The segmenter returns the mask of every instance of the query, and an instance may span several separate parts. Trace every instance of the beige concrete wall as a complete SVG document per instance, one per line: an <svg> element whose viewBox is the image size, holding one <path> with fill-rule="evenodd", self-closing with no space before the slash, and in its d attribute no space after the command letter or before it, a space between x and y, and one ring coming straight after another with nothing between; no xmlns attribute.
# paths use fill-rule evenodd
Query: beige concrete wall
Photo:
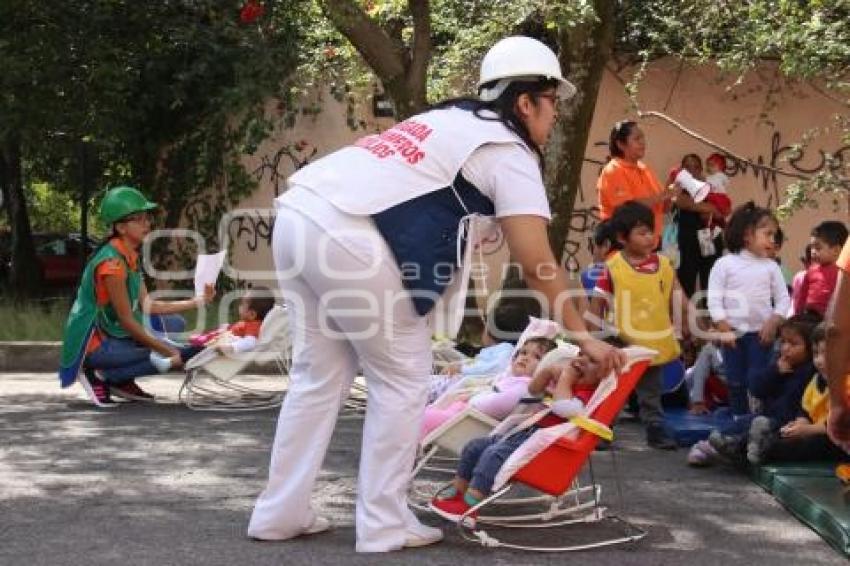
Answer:
<svg viewBox="0 0 850 566"><path fill-rule="evenodd" d="M822 135L798 158L787 164L782 159L810 128L830 126L833 115L845 110L836 100L806 85L782 83L769 65L747 76L743 84L730 89L731 79L722 77L712 66L682 66L674 60L662 60L651 65L640 87L640 109L661 111L702 135L755 162L795 172L811 173L823 166L822 151L836 153L842 148L838 135ZM285 188L285 179L300 162L308 161L349 143L365 133L388 127L386 120L379 124L364 111L357 117L366 121L366 130L352 131L346 124L346 107L325 95L321 114L301 117L293 129L284 130L262 146L255 156L246 156L246 166L260 178L260 189L242 203L242 208L268 208L274 196ZM587 263L587 241L597 220L595 179L607 153L607 135L613 123L631 115L622 83L630 78L629 69L618 73L609 69L604 76L588 145L579 194L571 221L572 230L567 247L567 265L572 271ZM252 211L230 221L228 230L235 242L232 264L250 281L259 278L249 271L270 269L271 260L269 253L270 223L268 211ZM713 149L657 119L640 120L648 139L647 162L663 182L668 170L679 162L682 155L693 152L706 157ZM731 197L736 204L750 199L773 208L783 198L784 187L793 179L740 165L731 175ZM782 253L785 261L792 269L813 225L826 218L848 219L847 200L837 204L823 198L819 209L800 210L782 225L790 238ZM302 139L307 145L294 152L285 148ZM850 146L843 153L850 160Z"/></svg>

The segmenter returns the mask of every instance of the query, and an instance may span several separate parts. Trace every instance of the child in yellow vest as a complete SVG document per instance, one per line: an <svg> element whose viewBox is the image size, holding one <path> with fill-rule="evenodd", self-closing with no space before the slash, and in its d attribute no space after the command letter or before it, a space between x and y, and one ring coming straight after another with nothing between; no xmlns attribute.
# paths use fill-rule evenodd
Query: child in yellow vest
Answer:
<svg viewBox="0 0 850 566"><path fill-rule="evenodd" d="M615 210L610 222L623 248L606 261L604 271L597 280L590 309L601 329L606 311L617 335L628 344L643 346L658 351L657 355L636 388L641 418L646 426L647 442L651 447L674 450L677 444L665 431L661 404L662 382L662 366L680 356L680 347L674 331L673 313L677 306L685 311L681 319L681 331L687 332L687 302L669 259L655 252L654 217L650 209L637 201L629 201Z"/></svg>
<svg viewBox="0 0 850 566"><path fill-rule="evenodd" d="M834 444L827 435L826 424L829 413L829 393L824 373L826 361L826 325L821 323L812 332L813 361L817 371L805 389L801 401L800 416L781 427L778 434L767 426L760 435L754 419L748 443L747 457L752 463L802 461L833 461L850 460L850 455Z"/></svg>

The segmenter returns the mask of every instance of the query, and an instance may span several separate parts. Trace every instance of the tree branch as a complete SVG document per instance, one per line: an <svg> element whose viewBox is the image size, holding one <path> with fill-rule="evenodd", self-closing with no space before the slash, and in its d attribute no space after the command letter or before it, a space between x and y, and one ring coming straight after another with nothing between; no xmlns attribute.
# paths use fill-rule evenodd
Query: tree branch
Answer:
<svg viewBox="0 0 850 566"><path fill-rule="evenodd" d="M320 5L323 12L340 32L347 38L385 85L404 78L406 71L402 53L383 28L379 25L353 0L321 0Z"/></svg>
<svg viewBox="0 0 850 566"><path fill-rule="evenodd" d="M642 111L638 110L638 116L643 119L652 117L661 119L667 122L684 133L702 142L707 145L724 153L734 158L741 163L745 163L757 170L763 170L773 172L782 175L808 181L812 180L811 176L790 172L754 162L737 154L725 147L687 128L675 120L660 112L654 111Z"/></svg>

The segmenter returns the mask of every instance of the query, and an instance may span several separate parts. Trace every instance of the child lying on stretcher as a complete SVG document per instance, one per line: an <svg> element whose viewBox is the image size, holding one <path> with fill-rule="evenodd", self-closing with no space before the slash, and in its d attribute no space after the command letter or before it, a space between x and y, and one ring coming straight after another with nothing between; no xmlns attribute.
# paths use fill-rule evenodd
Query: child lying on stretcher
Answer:
<svg viewBox="0 0 850 566"><path fill-rule="evenodd" d="M438 401L426 407L420 438L424 437L470 405L485 414L499 420L506 417L526 395L537 365L546 353L556 348L557 344L551 339L543 337L533 337L526 340L523 344L513 355L509 369L505 371L484 389L457 387Z"/></svg>
<svg viewBox="0 0 850 566"><path fill-rule="evenodd" d="M551 365L539 371L528 386L528 393L534 397L540 397L549 390L552 396L551 412L527 426L523 423L505 435L495 435L470 441L463 449L452 486L444 490L430 502L429 506L434 512L447 519L455 522L459 521L462 515L489 495L499 469L509 456L539 429L560 424L573 417L582 415L584 408L604 376L597 365L584 356L579 356L571 360Z"/></svg>

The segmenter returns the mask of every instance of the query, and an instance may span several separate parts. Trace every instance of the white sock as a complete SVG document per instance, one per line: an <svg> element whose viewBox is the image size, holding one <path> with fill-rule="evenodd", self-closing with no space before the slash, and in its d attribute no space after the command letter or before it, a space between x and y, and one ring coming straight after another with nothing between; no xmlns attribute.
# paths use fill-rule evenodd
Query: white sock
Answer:
<svg viewBox="0 0 850 566"><path fill-rule="evenodd" d="M163 356L155 352L150 352L150 360L159 373L164 373L168 372L171 368L171 359Z"/></svg>

